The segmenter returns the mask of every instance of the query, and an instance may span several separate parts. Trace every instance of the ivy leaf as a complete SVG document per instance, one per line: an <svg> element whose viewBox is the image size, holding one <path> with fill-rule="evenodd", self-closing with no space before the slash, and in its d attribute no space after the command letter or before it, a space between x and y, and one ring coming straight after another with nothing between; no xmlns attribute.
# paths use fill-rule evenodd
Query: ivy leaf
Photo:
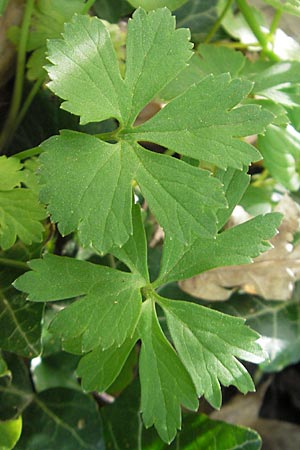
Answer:
<svg viewBox="0 0 300 450"><path fill-rule="evenodd" d="M30 244L33 242L39 242L42 238L43 227L40 221L45 218L45 212L43 207L39 204L36 193L32 189L20 187L24 176L22 170L23 166L19 161L14 158L7 158L4 156L0 158L0 247L5 250L11 247L15 242L18 236L25 244Z"/></svg>
<svg viewBox="0 0 300 450"><path fill-rule="evenodd" d="M142 343L139 366L140 379L141 383L141 409L144 423L147 428L154 425L162 439L166 442L170 443L174 438L178 429L181 425L181 413L180 406L181 404L189 409L194 410L198 409L198 400L195 392L195 388L187 372L172 347L163 334L159 325L152 301L149 300L143 303L143 309L139 325L139 331Z"/></svg>
<svg viewBox="0 0 300 450"><path fill-rule="evenodd" d="M260 155L255 148L236 138L261 132L272 119L271 113L262 110L254 105L250 105L234 108L242 99L250 93L253 85L249 82L237 79L231 80L227 73L216 77L209 76L192 86L180 96L176 98L151 119L134 130L136 140L151 141L176 151L178 147L181 153L190 157L207 161L224 169L229 166L240 169L251 161L260 159Z"/></svg>
<svg viewBox="0 0 300 450"><path fill-rule="evenodd" d="M256 296L234 294L229 302L214 302L213 307L223 313L245 318L249 327L261 334L260 344L268 355L268 359L261 364L261 369L265 372L277 372L282 370L289 365L298 363L300 359L299 353L300 335L300 313L299 290L299 283L295 289L292 298L288 301L267 301Z"/></svg>
<svg viewBox="0 0 300 450"><path fill-rule="evenodd" d="M290 124L285 127L279 127L271 124L268 128L264 136L259 136L258 141L258 146L264 158L264 165L271 175L276 180L289 190L296 191L300 188L300 175L299 171L300 153L300 133L295 130Z"/></svg>
<svg viewBox="0 0 300 450"><path fill-rule="evenodd" d="M41 351L41 326L43 310L43 305L37 305L31 304L25 300L25 296L11 288L0 293L0 347L4 350L16 353L25 357L30 358L38 356Z"/></svg>
<svg viewBox="0 0 300 450"><path fill-rule="evenodd" d="M174 19L166 8L147 13L139 8L129 22L126 50L126 67L125 78L121 76L117 60L109 34L102 22L97 19L81 16L75 17L71 23L66 25L64 39L51 41L49 45L49 61L50 89L64 100L63 107L74 114L80 115L82 123L97 121L113 118L119 122L119 128L106 137L112 144L105 143L96 137L63 132L61 136L52 138L42 145L44 152L41 158L44 186L41 192L41 197L62 234L66 234L78 228L82 245L92 245L101 252L107 252L115 246L123 246L132 232L131 214L132 198L132 181L137 182L152 211L165 231L185 243L192 241L195 233L213 237L216 233L216 211L226 206L219 181L210 177L208 173L169 156L152 153L142 148L138 141L151 140L159 144L163 142L162 133L166 143L172 150L198 158L215 162L221 167L239 167L261 157L256 150L236 137L262 131L273 116L252 105L236 108L237 104L248 94L251 84L246 81L230 81L228 76L218 79L211 77L194 87L196 96L192 103L195 108L191 119L191 111L184 111L194 94L192 89L165 107L156 117L165 125L154 126L153 133L148 130L154 118L145 125L134 127L134 122L141 109L184 69L191 54L188 30L176 29ZM204 109L212 109L206 125L201 130L201 137L193 124L194 116L204 120ZM187 152L177 135L190 133ZM213 99L205 101L218 86L219 91ZM100 203L99 192L103 193ZM222 125L216 126L218 119Z"/></svg>
<svg viewBox="0 0 300 450"><path fill-rule="evenodd" d="M71 304L57 314L51 325L51 330L63 339L69 340L77 337L81 339L82 351L86 352L98 346L105 350L113 345L121 345L127 337L132 336L140 314L141 302L141 295L139 291L141 284L141 279L134 275L105 267L70 258L51 255L45 255L44 260L34 260L30 262L30 267L34 270L23 275L14 283L16 288L25 292L29 292L28 300L41 302L62 300L80 296L81 298Z"/></svg>
<svg viewBox="0 0 300 450"><path fill-rule="evenodd" d="M6 354L5 358L13 376L10 384L0 384L0 415L3 416L3 412L18 417L22 412L23 426L22 435L15 448L17 450L38 450L42 449L49 450L56 448L67 450L105 450L102 434L102 424L98 409L94 400L74 389L58 388L48 389L38 394L34 392L29 370L24 361L12 354Z"/></svg>
<svg viewBox="0 0 300 450"><path fill-rule="evenodd" d="M266 241L273 237L281 221L282 217L281 213L269 213L271 214L261 215L237 226L228 229L217 235L216 239L208 239L196 238L192 246L185 247L178 242L168 239L166 240L162 259L160 275L153 285L158 286L169 281L179 280L193 276L216 267L244 264L252 262L252 259L265 251L272 246Z"/></svg>
<svg viewBox="0 0 300 450"><path fill-rule="evenodd" d="M180 358L191 376L196 387L198 396L204 395L208 402L215 408L221 408L221 393L220 382L226 386L233 384L243 393L255 390L253 382L247 371L237 359L238 358L257 363L263 361L265 358L261 348L256 342L259 336L249 328L244 326L244 320L233 318L193 303L189 302L169 300L161 298L159 302L165 313L169 330L176 349Z"/></svg>

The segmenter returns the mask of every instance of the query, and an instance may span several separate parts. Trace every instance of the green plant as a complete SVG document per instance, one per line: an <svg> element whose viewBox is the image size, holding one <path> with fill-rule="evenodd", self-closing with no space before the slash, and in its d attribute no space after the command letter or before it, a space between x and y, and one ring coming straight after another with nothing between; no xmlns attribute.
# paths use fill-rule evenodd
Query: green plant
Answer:
<svg viewBox="0 0 300 450"><path fill-rule="evenodd" d="M20 358L4 352L0 376L1 420L13 420L24 414L24 431L16 449L56 449L60 438L65 448L104 448L99 415L91 397L82 393L75 377L75 367L84 392L104 392L119 382L120 390L130 383L137 350L141 396L140 410L146 428L154 425L162 441L152 435L144 438L141 426L136 448L163 448L163 442L172 443L181 424L181 406L194 411L198 410L198 397L203 396L215 409L222 406L221 386L235 385L242 393L255 390L254 382L240 360L261 364L268 357L258 342L259 334L244 324L245 320L199 304L193 299L184 300L164 294L167 285L215 268L248 263L271 247L269 243L281 222L282 214L271 211L271 196L277 181L290 190L299 190L299 135L297 131L299 92L299 61L280 61L273 47L275 27L267 34L262 31L246 2L237 2L241 13L251 28L261 48L261 60L253 63L236 50L209 44L233 2L225 3L214 28L207 31L209 37L193 53L189 30L175 27L175 20L168 8L146 11L138 8L128 22L125 70L122 46L116 44L112 28L99 19L85 14L93 2L76 2L73 6L79 13L70 20L70 12L62 1L57 21L58 29L44 27L53 11L49 2L39 2L34 11L34 2L27 0L22 30L11 30L10 35L19 48L16 82L12 104L2 136L2 148L7 149L16 129L15 120L20 124L46 76L43 68L45 40L49 37L46 69L49 79L46 87L62 100L61 108L80 118L80 123L49 138L37 147L0 159L0 237L3 286L0 296L4 330L0 342L3 351L16 353ZM258 146L265 158L265 171L256 182L265 188L267 178L270 187L268 211L232 228L225 227L235 206L246 199L249 192L248 166L261 159L261 154L244 137L259 134ZM39 389L39 375L33 390L24 358L41 355L45 362L55 353L69 359L62 379L53 386L49 380ZM152 271L149 261L149 236L153 230L153 215L165 234L161 260ZM28 78L36 81L22 108L21 101L26 51L34 51L29 60ZM141 124L136 123L139 113L153 100L167 103L152 117ZM56 247L61 237L53 234L53 225L45 224L44 241L40 244L44 214L45 204L51 221L70 245L62 251ZM276 165L276 143L279 135L286 143L284 164ZM232 427L241 441L246 442L248 432L259 449L259 439L254 432ZM49 422L58 433L52 444L46 443ZM198 430L216 426L203 417L198 422ZM225 424L222 437L228 446L232 445ZM149 150L149 143L159 146L159 152ZM63 36L59 37L60 27L65 20ZM60 396L66 407L56 406ZM42 316L49 327L41 326ZM42 430L35 443L35 432ZM202 446L208 445L204 435Z"/></svg>

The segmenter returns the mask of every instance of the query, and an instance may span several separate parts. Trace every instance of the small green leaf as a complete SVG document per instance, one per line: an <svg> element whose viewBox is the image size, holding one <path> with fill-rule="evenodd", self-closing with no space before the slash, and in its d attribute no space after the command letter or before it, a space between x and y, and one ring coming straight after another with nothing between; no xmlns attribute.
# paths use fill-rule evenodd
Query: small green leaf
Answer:
<svg viewBox="0 0 300 450"><path fill-rule="evenodd" d="M228 229L218 235L216 239L208 239L196 238L193 245L186 247L173 240L166 240L163 254L160 274L159 278L155 281L155 287L167 282L187 278L211 269L217 267L251 263L252 259L270 248L270 244L266 241L273 237L282 219L282 215L277 213L264 214L239 225Z"/></svg>
<svg viewBox="0 0 300 450"><path fill-rule="evenodd" d="M0 446L1 450L10 450L14 448L16 444L20 437L22 430L22 419L20 416L18 419L1 422L0 420Z"/></svg>
<svg viewBox="0 0 300 450"><path fill-rule="evenodd" d="M58 313L51 324L52 332L67 340L81 338L82 351L86 352L100 345L104 350L113 345L121 345L127 337L132 336L140 314L141 304L141 296L140 292L141 282L140 278L129 273L122 272L106 267L70 258L46 255L43 260L34 260L30 262L30 267L34 270L23 275L14 283L17 289L30 293L28 300L41 302L62 300L80 296L82 297Z"/></svg>
<svg viewBox="0 0 300 450"><path fill-rule="evenodd" d="M258 141L258 147L264 158L264 165L274 179L280 183L289 190L296 191L300 188L300 173L299 169L300 159L300 133L298 132L290 125L284 128L273 125L270 125L263 136L259 136Z"/></svg>
<svg viewBox="0 0 300 450"><path fill-rule="evenodd" d="M172 347L163 334L157 319L156 313L154 309L154 305L151 300L147 300L143 305L143 309L139 325L139 331L142 342L139 367L141 386L141 409L144 423L147 428L154 425L163 441L169 443L174 439L177 429L181 427L181 413L180 406L181 404L189 409L194 410L198 409L198 402L194 386L187 372Z"/></svg>
<svg viewBox="0 0 300 450"><path fill-rule="evenodd" d="M151 141L193 158L210 162L223 169L229 166L239 169L253 161L260 159L260 155L254 147L236 138L243 136L262 132L271 121L273 117L268 111L262 111L258 106L248 105L236 108L235 106L251 92L252 83L238 79L230 80L228 73L216 77L209 76L192 86L180 96L176 98L151 119L144 124L134 129L134 135L137 140L146 141Z"/></svg>
<svg viewBox="0 0 300 450"><path fill-rule="evenodd" d="M16 353L28 358L32 358L39 355L41 351L41 326L43 311L43 305L33 305L26 301L24 295L11 288L8 290L0 291L0 347L4 350Z"/></svg>
<svg viewBox="0 0 300 450"><path fill-rule="evenodd" d="M86 355L81 358L77 371L78 376L82 379L82 387L86 392L95 391L102 392L107 390L115 380L120 373L137 339L132 339L128 338L121 346L115 347L112 349L104 350L101 348L96 348Z"/></svg>
<svg viewBox="0 0 300 450"><path fill-rule="evenodd" d="M251 377L237 358L257 363L262 362L265 358L261 348L256 342L259 335L244 325L244 321L220 313L190 302L169 300L162 298L158 301L165 312L169 329L176 349L180 358L191 376L196 387L198 396L204 395L208 402L215 408L221 408L221 394L220 381L224 386L234 385L243 393L255 390Z"/></svg>
<svg viewBox="0 0 300 450"><path fill-rule="evenodd" d="M11 247L15 242L18 236L25 244L30 244L33 242L39 242L42 238L43 227L39 221L46 217L43 207L38 203L37 194L33 190L20 187L21 183L25 181L24 177L23 166L16 158L8 158L3 155L0 159L0 247L5 250Z"/></svg>
<svg viewBox="0 0 300 450"><path fill-rule="evenodd" d="M220 75L224 73L230 73L231 77L234 78L238 77L245 64L246 60L245 56L240 52L229 48L216 46L205 44L201 44L197 47L197 51L200 56L198 67L199 67L199 76L201 73L203 77L210 74L216 75Z"/></svg>
<svg viewBox="0 0 300 450"><path fill-rule="evenodd" d="M256 61L254 64L247 61L241 74L254 82L252 94L265 98L270 99L285 106L294 107L299 105L300 98L299 87L299 78L300 62L296 61L273 63L265 61Z"/></svg>
<svg viewBox="0 0 300 450"><path fill-rule="evenodd" d="M22 172L20 172L23 166L17 158L8 158L5 156L0 156L0 191L9 191L16 187L20 187L22 179Z"/></svg>

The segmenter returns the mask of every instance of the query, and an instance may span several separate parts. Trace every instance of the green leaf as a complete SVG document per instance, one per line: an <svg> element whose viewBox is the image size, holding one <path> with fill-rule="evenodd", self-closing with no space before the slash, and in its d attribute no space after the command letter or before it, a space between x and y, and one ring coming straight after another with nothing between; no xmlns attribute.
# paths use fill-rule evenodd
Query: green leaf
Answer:
<svg viewBox="0 0 300 450"><path fill-rule="evenodd" d="M11 288L12 289L0 291L0 347L4 350L16 353L28 358L32 358L39 355L41 351L41 341L43 305L35 305L31 304L25 300L25 296Z"/></svg>
<svg viewBox="0 0 300 450"><path fill-rule="evenodd" d="M296 191L300 188L300 175L299 171L300 155L300 133L298 132L290 125L284 128L273 125L270 125L267 130L264 136L259 136L258 141L258 147L264 158L264 165L274 179L280 183L289 190Z"/></svg>
<svg viewBox="0 0 300 450"><path fill-rule="evenodd" d="M32 384L30 379L28 367L26 365L24 359L12 354L6 353L3 356L11 372L0 378L0 420L4 421L17 419L32 400Z"/></svg>
<svg viewBox="0 0 300 450"><path fill-rule="evenodd" d="M20 187L22 179L22 174L20 171L23 166L17 158L10 157L12 158L8 158L5 156L0 156L0 191L9 191L16 187Z"/></svg>
<svg viewBox="0 0 300 450"><path fill-rule="evenodd" d="M190 375L196 387L198 396L204 396L213 407L220 408L221 404L221 394L220 381L224 386L234 385L243 393L255 390L253 382L247 371L237 359L238 358L256 363L261 362L265 359L261 348L256 342L259 336L249 328L244 326L244 320L239 320L193 303L176 300L169 300L162 298L158 301L165 313L168 325L174 344L179 356Z"/></svg>
<svg viewBox="0 0 300 450"><path fill-rule="evenodd" d="M272 63L264 61L256 61L254 64L247 61L241 74L254 82L252 94L272 100L276 103L291 107L298 106L300 101L299 78L300 62L296 61L281 62L277 63Z"/></svg>
<svg viewBox="0 0 300 450"><path fill-rule="evenodd" d="M112 253L119 259L123 261L133 273L138 273L147 283L149 279L147 260L147 244L144 226L143 225L141 213L141 208L137 205L133 205L132 212L133 233L128 240L125 245L121 248L116 247L112 249Z"/></svg>
<svg viewBox="0 0 300 450"><path fill-rule="evenodd" d="M201 57L198 60L199 76L201 73L202 77L211 74L216 75L220 75L224 73L230 73L231 77L234 78L238 77L245 64L246 60L245 56L240 52L229 48L216 46L205 44L201 44L197 47L197 51Z"/></svg>
<svg viewBox="0 0 300 450"><path fill-rule="evenodd" d="M160 274L154 285L157 286L170 281L187 278L216 267L251 263L252 259L267 250L271 245L266 241L273 237L282 219L282 215L278 213L271 213L264 215L258 216L240 225L228 229L221 233L214 239L208 239L196 238L193 245L186 247L173 240L166 240L163 254Z"/></svg>
<svg viewBox="0 0 300 450"><path fill-rule="evenodd" d="M10 450L14 448L16 444L20 437L22 430L22 419L20 416L18 419L2 422L0 420L0 446L1 450Z"/></svg>
<svg viewBox="0 0 300 450"><path fill-rule="evenodd" d="M60 136L51 138L42 145L44 152L41 156L43 167L42 175L45 185L41 191L41 200L49 204L48 208L52 216L52 220L57 221L60 232L64 235L78 228L79 238L84 246L91 244L102 252L106 252L115 245L122 245L132 232L131 226L132 180L136 179L153 212L163 227L184 242L189 239L192 232L197 231L203 235L212 236L216 234L216 210L225 205L221 184L210 176L209 172L195 168L179 160L163 155L152 153L135 144L131 144L123 141L117 144L108 144L92 136L80 133L66 131ZM99 193L101 193L101 207L99 203Z"/></svg>
<svg viewBox="0 0 300 450"><path fill-rule="evenodd" d="M20 440L15 448L19 450L50 450L57 448L64 450L105 450L102 434L102 425L96 403L89 397L77 391L63 388L56 388L54 389L49 389L35 396L32 402L23 414L23 432Z"/></svg>
<svg viewBox="0 0 300 450"><path fill-rule="evenodd" d="M268 359L261 365L262 370L266 372L276 372L282 370L289 365L298 363L300 359L299 353L300 337L300 314L299 291L299 285L295 289L292 299L288 301L267 301L255 296L243 295L235 295L227 302L214 302L214 307L224 313L242 317L246 319L249 326L261 334L260 344L268 355Z"/></svg>
<svg viewBox="0 0 300 450"><path fill-rule="evenodd" d="M106 20L111 23L116 23L123 17L130 13L134 9L127 1L123 0L96 0L93 5L93 9L99 18Z"/></svg>
<svg viewBox="0 0 300 450"><path fill-rule="evenodd" d="M299 0L264 0L265 2L266 3L283 12L291 14L298 16L300 16L300 4Z"/></svg>
<svg viewBox="0 0 300 450"><path fill-rule="evenodd" d="M127 339L122 345L112 349L104 350L98 347L94 349L89 353L81 358L77 371L78 376L82 379L82 386L85 391L94 391L103 392L107 390L110 385L114 382L121 371L137 339Z"/></svg>
<svg viewBox="0 0 300 450"><path fill-rule="evenodd" d="M42 240L43 227L40 221L45 218L44 208L38 203L37 195L29 189L21 188L17 188L10 191L0 191L0 245L4 251L5 250L11 247L15 242L18 236L25 244L30 244L33 242L38 242Z"/></svg>
<svg viewBox="0 0 300 450"><path fill-rule="evenodd" d="M154 425L163 441L170 443L176 435L177 429L181 427L181 413L180 406L181 404L189 409L194 410L198 409L198 400L195 392L195 388L187 372L170 344L166 339L161 330L152 301L148 299L143 305L143 309L139 325L139 331L142 342L139 367L141 386L141 409L144 423L147 428Z"/></svg>
<svg viewBox="0 0 300 450"><path fill-rule="evenodd" d="M140 425L140 415L139 411L140 407L139 384L134 382L117 398L113 404L109 405L102 409L102 416L105 424L104 431L107 448L112 450L127 449L138 450L138 448L146 450L234 450L238 448L246 450L260 450L261 446L261 439L255 431L245 428L210 419L203 414L187 414L183 415L183 419L182 430L178 432L177 436L173 443L169 446L159 439L153 429L145 430Z"/></svg>
<svg viewBox="0 0 300 450"><path fill-rule="evenodd" d="M11 354L6 354L5 359L13 374L12 382L3 383L0 378L0 419L10 419L18 417L22 412L23 422L22 436L14 449L21 450L51 450L55 449L68 450L104 450L105 448L102 436L102 425L96 403L90 398L77 390L61 388L48 389L38 394L34 393L29 369L23 360Z"/></svg>
<svg viewBox="0 0 300 450"><path fill-rule="evenodd" d="M70 21L75 12L80 13L84 6L84 0L72 0L71 2L68 0L39 0L36 3L31 20L31 30L27 45L27 51L32 52L27 63L27 77L31 80L36 80L44 74L46 75L43 67L46 63L46 44L48 39L58 38L63 30L64 23Z"/></svg>
<svg viewBox="0 0 300 450"><path fill-rule="evenodd" d="M139 145L137 141L152 141L169 147L176 152L215 163L221 167L231 166L238 168L261 156L254 148L241 141L240 137L262 131L273 118L271 114L251 105L236 108L237 104L248 94L252 84L246 81L230 80L227 74L219 78L209 77L201 82L173 101L147 123L139 127L132 126L140 110L186 67L186 63L191 55L188 30L175 29L174 19L166 8L147 13L139 8L129 23L126 50L126 68L125 79L121 76L109 34L102 22L97 19L80 16L74 18L72 23L66 25L64 39L51 41L49 45L49 59L52 64L48 69L51 80L49 87L66 101L62 107L81 116L82 123L105 120L112 117L118 120L120 127L107 135L87 136L68 132L47 141L42 147L45 151L41 158L44 185L41 196L63 235L78 229L80 240L84 246L92 244L100 252L107 252L115 246L122 246L129 238L131 231L132 181L136 181L158 221L167 233L185 243L192 241L195 233L213 237L216 233L216 211L225 206L220 184L207 173L169 156L150 152ZM102 142L102 138L111 142L120 141L110 144ZM101 54L96 48L101 41ZM89 57L82 60L83 53Z"/></svg>
<svg viewBox="0 0 300 450"><path fill-rule="evenodd" d="M197 43L203 41L208 33L211 29L218 17L218 0L188 0L180 9L176 10L175 14L177 20L178 26L183 27L189 28L191 30L193 41ZM219 35L218 30L214 38L218 38L222 36L222 32Z"/></svg>
<svg viewBox="0 0 300 450"><path fill-rule="evenodd" d="M42 238L43 227L40 222L46 216L43 208L38 202L37 195L33 190L20 187L24 179L23 165L15 158L8 158L3 155L0 159L0 247L5 250L11 247L15 242L18 236L25 244L30 244L33 242L39 242Z"/></svg>
<svg viewBox="0 0 300 450"><path fill-rule="evenodd" d="M217 212L218 222L218 226L220 230L226 223L230 217L234 208L238 204L247 188L249 184L250 178L247 173L247 169L241 170L237 170L229 168L229 169L225 171L221 169L217 169L215 172L215 177L221 181L222 183L227 202L227 208L221 209Z"/></svg>
<svg viewBox="0 0 300 450"><path fill-rule="evenodd" d="M139 289L141 285L141 279L134 275L109 268L70 258L51 255L45 255L44 260L34 260L30 262L30 267L34 270L23 275L14 283L17 289L30 293L28 299L32 301L44 302L62 300L80 296L80 298L58 313L51 324L52 332L67 340L80 338L82 351L87 352L99 346L104 350L113 345L120 346L128 337L133 335L140 314L141 304L141 295Z"/></svg>
<svg viewBox="0 0 300 450"><path fill-rule="evenodd" d="M134 133L136 140L153 141L175 151L179 148L180 153L198 159L210 162L224 169L229 166L240 169L251 161L260 159L259 153L251 146L237 138L243 136L262 132L267 124L272 120L271 114L253 105L249 105L233 108L251 92L252 83L238 79L230 80L228 73L216 77L209 76L192 86L181 95L168 104L157 114L143 125L135 128Z"/></svg>
<svg viewBox="0 0 300 450"><path fill-rule="evenodd" d="M171 10L174 10L178 8L183 4L187 2L187 0L128 0L130 4L134 6L136 8L141 7L148 11L154 10L158 8L166 7Z"/></svg>

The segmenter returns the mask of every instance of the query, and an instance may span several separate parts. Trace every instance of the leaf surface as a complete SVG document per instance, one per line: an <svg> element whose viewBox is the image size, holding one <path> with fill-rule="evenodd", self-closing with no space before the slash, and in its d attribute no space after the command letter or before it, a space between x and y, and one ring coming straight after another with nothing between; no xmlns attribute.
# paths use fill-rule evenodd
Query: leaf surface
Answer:
<svg viewBox="0 0 300 450"><path fill-rule="evenodd" d="M264 215L258 216L244 223L232 228L226 230L217 235L216 239L195 239L194 244L188 247L180 246L180 243L173 240L166 240L163 254L160 274L158 278L155 282L155 286L166 282L187 278L213 268L218 267L251 263L252 259L270 248L270 244L266 241L272 238L276 232L282 218L281 213L272 213Z"/></svg>
<svg viewBox="0 0 300 450"><path fill-rule="evenodd" d="M162 299L159 302L165 312L169 329L176 349L180 358L191 376L196 387L198 396L204 395L208 402L215 408L221 408L221 393L220 382L226 386L233 384L243 393L255 390L253 382L249 374L237 359L238 358L257 363L265 359L261 348L256 342L259 336L249 328L245 327L243 319L238 321L227 315L217 314L208 308L188 302Z"/></svg>
<svg viewBox="0 0 300 450"><path fill-rule="evenodd" d="M63 339L70 340L80 337L82 351L88 351L100 345L104 350L113 345L121 345L125 339L133 334L140 314L141 304L141 295L139 289L141 285L141 279L129 273L122 272L102 266L65 257L59 257L51 255L46 255L43 260L34 260L29 264L33 271L25 274L15 281L15 285L18 289L29 293L28 300L41 302L52 301L81 297L70 305L58 313L51 325L52 331Z"/></svg>
<svg viewBox="0 0 300 450"><path fill-rule="evenodd" d="M41 199L46 203L54 221L58 222L59 229L64 236L77 228L81 242L86 246L91 244L102 252L106 252L115 245L120 245L127 241L132 231L131 219L132 197L132 180L136 179L153 212L163 227L183 241L189 240L193 230L212 237L216 232L216 210L226 205L220 182L209 175L208 171L197 169L181 161L165 155L154 154L136 144L124 141L117 144L109 144L89 135L69 131L49 139L42 145L44 152L40 158L43 164L42 177L45 184L41 191Z"/></svg>
<svg viewBox="0 0 300 450"><path fill-rule="evenodd" d="M181 415L180 404L191 410L196 410L198 406L198 400L195 392L195 388L187 372L170 344L164 336L159 325L155 311L151 299L143 303L143 310L139 327L139 331L142 342L139 367L141 386L141 409L144 423L147 428L154 425L163 441L170 443L174 439L177 429L181 427Z"/></svg>
<svg viewBox="0 0 300 450"><path fill-rule="evenodd" d="M253 147L237 138L243 136L262 132L265 127L272 119L272 115L268 111L263 111L254 105L248 105L236 108L235 107L242 99L248 95L252 88L252 83L238 79L230 80L228 73L216 77L209 76L192 86L180 96L176 98L151 119L134 130L136 140L152 141L190 157L207 161L223 169L229 166L239 169L244 165L248 165L251 161L260 159L260 155Z"/></svg>

